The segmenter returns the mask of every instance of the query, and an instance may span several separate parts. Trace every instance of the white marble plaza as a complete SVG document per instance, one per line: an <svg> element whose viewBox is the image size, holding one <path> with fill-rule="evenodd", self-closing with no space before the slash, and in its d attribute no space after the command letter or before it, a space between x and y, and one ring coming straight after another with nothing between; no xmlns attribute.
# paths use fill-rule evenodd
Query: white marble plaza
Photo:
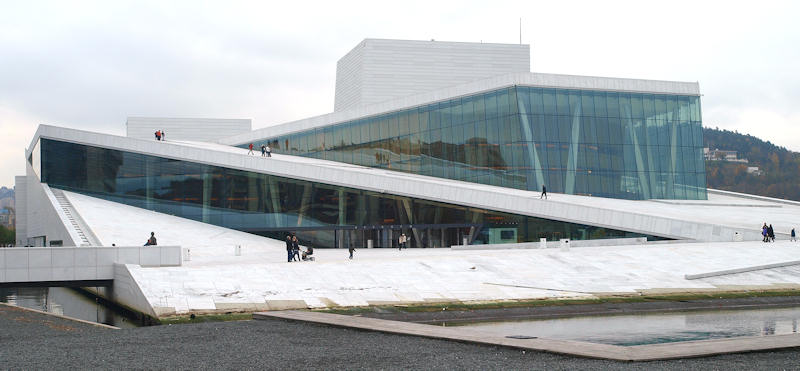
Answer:
<svg viewBox="0 0 800 371"><path fill-rule="evenodd" d="M759 288L800 287L800 267L788 267L687 281L684 275L797 260L800 255L800 243L783 240L768 244L756 241L705 243L670 243L624 246L571 248L568 252L556 249L455 251L448 249L409 249L401 251L385 249L359 249L350 261L346 249L315 250L316 262L287 262L283 242L106 201L69 192L64 192L102 243L132 244L143 241L153 230L161 244L178 245L191 250L190 260L179 267L150 268L128 265L129 270L156 314L165 315L173 313L341 306L358 306L383 303L410 304L423 302L516 300L555 297L584 297L598 294L667 291L675 292ZM243 246L241 256L235 256L234 247L238 244Z"/></svg>

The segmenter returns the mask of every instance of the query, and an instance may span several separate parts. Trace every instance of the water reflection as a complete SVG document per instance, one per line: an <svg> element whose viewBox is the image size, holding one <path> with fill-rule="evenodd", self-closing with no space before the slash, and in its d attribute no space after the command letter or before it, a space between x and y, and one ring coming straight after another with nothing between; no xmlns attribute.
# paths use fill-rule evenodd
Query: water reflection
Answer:
<svg viewBox="0 0 800 371"><path fill-rule="evenodd" d="M76 289L60 287L34 287L30 288L0 288L0 302L27 308L39 310L70 317L124 328L139 327L137 318L126 316L120 311L105 305L102 301Z"/></svg>
<svg viewBox="0 0 800 371"><path fill-rule="evenodd" d="M800 308L780 308L774 309L714 311L606 316L595 316L542 320L474 323L467 326L501 336L532 336L544 338L585 341L590 342L625 346L749 336L764 336L797 333ZM446 323L446 325L463 325L458 323Z"/></svg>

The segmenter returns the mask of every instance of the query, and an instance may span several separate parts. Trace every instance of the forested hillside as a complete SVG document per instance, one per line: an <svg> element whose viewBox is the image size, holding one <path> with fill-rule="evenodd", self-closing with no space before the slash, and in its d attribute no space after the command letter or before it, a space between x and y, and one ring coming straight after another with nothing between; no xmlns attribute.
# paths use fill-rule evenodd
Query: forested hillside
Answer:
<svg viewBox="0 0 800 371"><path fill-rule="evenodd" d="M800 201L800 153L793 152L753 136L741 134L733 131L705 128L703 132L705 146L712 149L737 150L739 158L747 158L750 164L718 161L706 161L707 185L711 188ZM747 166L758 166L764 173L759 176L747 173Z"/></svg>

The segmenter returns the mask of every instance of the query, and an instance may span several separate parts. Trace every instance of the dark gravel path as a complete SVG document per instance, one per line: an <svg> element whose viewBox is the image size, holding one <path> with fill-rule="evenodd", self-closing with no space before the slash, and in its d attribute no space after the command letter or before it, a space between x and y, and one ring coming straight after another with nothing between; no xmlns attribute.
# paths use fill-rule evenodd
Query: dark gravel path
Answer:
<svg viewBox="0 0 800 371"><path fill-rule="evenodd" d="M618 369L660 370L800 369L800 351L796 350L730 355L665 362L631 363L587 359L536 352L525 352L503 348L331 327L322 325L274 320L267 320L162 326L117 330L105 329L11 308L0 306L0 369L292 369L527 369L568 370Z"/></svg>

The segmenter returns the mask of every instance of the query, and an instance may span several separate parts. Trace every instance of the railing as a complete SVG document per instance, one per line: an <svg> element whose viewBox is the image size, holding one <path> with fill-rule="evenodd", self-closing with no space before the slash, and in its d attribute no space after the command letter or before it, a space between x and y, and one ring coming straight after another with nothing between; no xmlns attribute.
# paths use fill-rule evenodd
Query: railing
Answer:
<svg viewBox="0 0 800 371"><path fill-rule="evenodd" d="M59 204L60 207L66 216L70 225L79 237L81 241L79 241L81 246L96 246L100 245L97 239L83 221L79 214L75 210L71 203L60 189L51 188L51 191Z"/></svg>

